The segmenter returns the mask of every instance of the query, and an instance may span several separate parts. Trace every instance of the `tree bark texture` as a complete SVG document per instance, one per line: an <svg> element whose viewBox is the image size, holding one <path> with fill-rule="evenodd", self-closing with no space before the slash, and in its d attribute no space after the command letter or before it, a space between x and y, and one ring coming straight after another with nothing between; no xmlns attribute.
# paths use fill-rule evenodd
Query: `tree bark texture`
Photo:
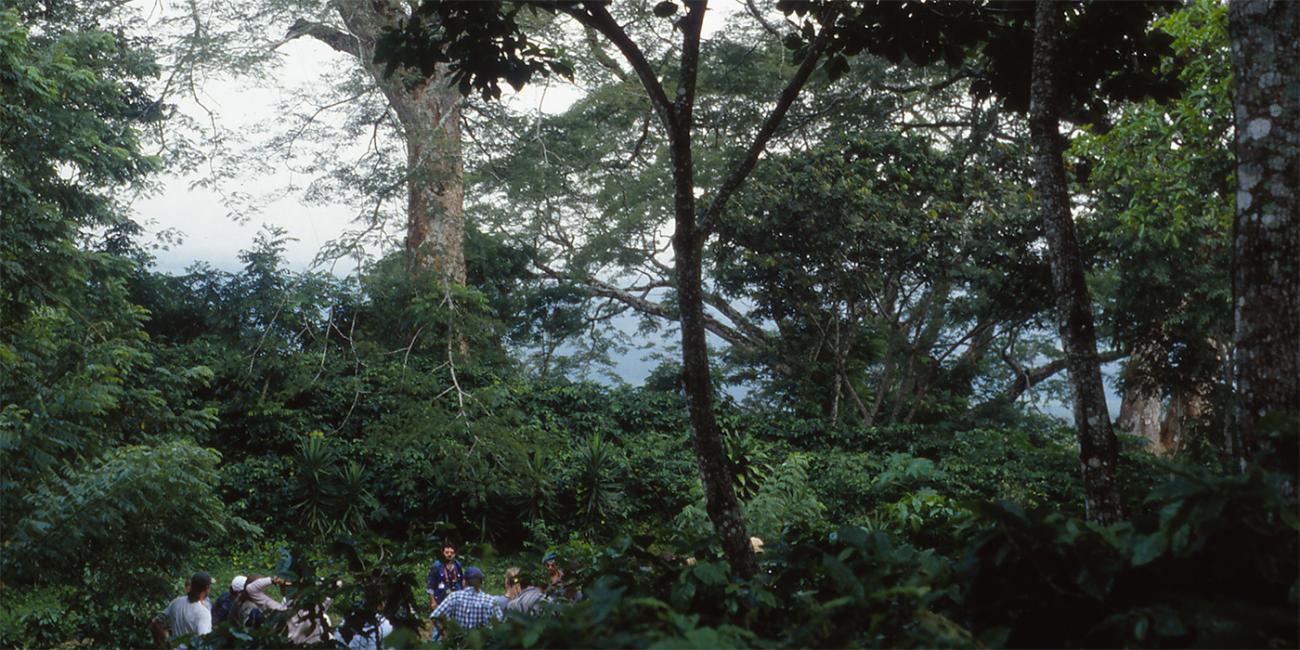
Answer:
<svg viewBox="0 0 1300 650"><path fill-rule="evenodd" d="M1126 362L1124 370L1124 380L1125 388L1116 425L1121 430L1146 439L1153 451L1159 451L1162 413L1162 401L1159 393L1138 382L1139 352Z"/></svg>
<svg viewBox="0 0 1300 650"><path fill-rule="evenodd" d="M683 358L683 381L708 513L734 573L746 577L754 575L758 569L739 501L733 488L733 474L713 409L713 392L709 364L705 320L702 269L705 235L697 222L692 140L695 81L698 70L700 32L705 6L701 2L688 4L688 14L682 21L683 47L677 92L673 107L673 124L669 125L671 158L673 167L675 229L673 239Z"/></svg>
<svg viewBox="0 0 1300 650"><path fill-rule="evenodd" d="M1237 190L1233 237L1234 348L1233 363L1234 396L1232 441L1234 454L1242 463L1254 459L1262 450L1262 435L1270 419L1282 426L1295 427L1300 413L1300 220L1300 171L1298 167L1300 119L1300 3L1283 0L1239 0L1229 3L1229 27L1235 83L1235 139Z"/></svg>
<svg viewBox="0 0 1300 650"><path fill-rule="evenodd" d="M1068 374L1073 395L1073 409L1078 438L1088 520L1104 523L1116 522L1121 515L1115 480L1119 446L1108 413L1096 345L1093 314L1080 252L1072 219L1063 160L1063 139L1059 132L1059 110L1056 99L1056 63L1063 20L1062 7L1051 0L1038 0L1035 13L1029 120L1033 147L1037 194L1049 253L1060 335L1066 357Z"/></svg>
<svg viewBox="0 0 1300 650"><path fill-rule="evenodd" d="M460 95L456 87L447 84L445 67L441 66L432 78L410 79L408 73L399 71L386 78L383 65L374 64L374 44L385 28L396 28L406 12L401 3L381 0L334 0L341 18L358 45L357 55L390 104L402 128L407 151L408 187L407 231L404 248L409 272L414 276L429 274L444 284L464 285L466 278L464 251L465 222L464 209L464 175L460 123Z"/></svg>

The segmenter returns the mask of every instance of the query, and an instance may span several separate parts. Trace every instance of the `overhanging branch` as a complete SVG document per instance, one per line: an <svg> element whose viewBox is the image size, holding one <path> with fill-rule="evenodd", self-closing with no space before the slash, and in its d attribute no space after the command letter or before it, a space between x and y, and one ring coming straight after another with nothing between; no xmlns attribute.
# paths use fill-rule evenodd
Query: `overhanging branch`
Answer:
<svg viewBox="0 0 1300 650"><path fill-rule="evenodd" d="M309 36L329 46L333 49L356 57L360 57L360 49L358 41L353 35L325 24L309 21L305 19L297 19L289 29L283 39L272 46L272 51L288 42L304 36Z"/></svg>
<svg viewBox="0 0 1300 650"><path fill-rule="evenodd" d="M733 195L756 165L771 138L783 121L786 114L814 70L829 42L829 25L834 19L835 8L828 8L821 18L819 32L805 55L804 59L781 93L776 105L764 122L744 157L738 162L722 184L700 220L700 230L707 235Z"/></svg>

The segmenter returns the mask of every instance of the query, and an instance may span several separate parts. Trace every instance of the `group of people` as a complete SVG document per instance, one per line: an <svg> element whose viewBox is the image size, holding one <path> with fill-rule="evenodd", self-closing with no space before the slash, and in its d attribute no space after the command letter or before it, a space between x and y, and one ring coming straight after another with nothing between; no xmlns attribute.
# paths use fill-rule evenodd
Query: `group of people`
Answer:
<svg viewBox="0 0 1300 650"><path fill-rule="evenodd" d="M463 568L457 558L457 547L449 541L441 547L441 557L434 562L426 578L426 591L430 598L431 617L435 626L435 635L443 634L446 621L454 621L461 629L483 627L504 619L506 611L533 615L543 603L551 600L550 592L562 591L566 599L577 600L582 596L575 591L566 588L556 554L548 553L543 559L546 576L542 577L529 570L512 567L505 572L504 595L491 595L483 592L484 573L477 567Z"/></svg>
<svg viewBox="0 0 1300 650"><path fill-rule="evenodd" d="M268 613L289 610L290 602L275 599L266 591L273 586L285 586L293 584L276 576L244 575L235 576L228 590L213 603L209 603L213 580L207 573L201 572L192 576L186 583L186 593L171 601L164 610L150 621L150 630L156 644L162 648L170 647L169 639L193 635L207 635L214 626L226 621L235 629L247 631L262 625ZM323 606L312 610L298 609L286 620L287 639L294 644L318 643L324 639L326 630L321 623L328 600ZM366 644L347 643L349 647L366 648Z"/></svg>
<svg viewBox="0 0 1300 650"><path fill-rule="evenodd" d="M445 543L427 576L426 585L436 638L445 632L447 621L454 621L461 629L483 627L504 619L506 612L533 614L556 593L570 600L581 599L581 594L566 586L556 555L549 552L543 559L544 573L512 567L506 571L504 595L489 595L483 591L484 573L477 567L461 568L455 544ZM267 591L272 586L285 586L293 584L274 576L236 575L227 590L210 605L213 578L200 571L186 582L185 594L174 599L150 622L150 630L159 648L169 647L169 640L186 636L210 634L214 626L227 621L232 628L248 631L261 626L271 613L290 610L291 603L273 598ZM295 644L313 644L325 640L324 610L329 604L328 600L315 610L298 609L286 621L288 640ZM349 639L338 636L340 644L354 650L364 650L382 647L382 641L394 627L378 612L374 621Z"/></svg>

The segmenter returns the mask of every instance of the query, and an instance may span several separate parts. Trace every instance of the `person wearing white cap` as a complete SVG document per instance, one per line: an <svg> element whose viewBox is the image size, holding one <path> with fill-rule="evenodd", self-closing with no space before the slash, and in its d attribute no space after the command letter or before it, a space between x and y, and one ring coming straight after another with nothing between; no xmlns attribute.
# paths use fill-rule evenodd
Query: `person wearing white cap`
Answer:
<svg viewBox="0 0 1300 650"><path fill-rule="evenodd" d="M211 607L212 624L216 626L228 619L235 610L238 604L238 600L242 594L247 580L246 576L238 575L232 580L230 590L222 594Z"/></svg>
<svg viewBox="0 0 1300 650"><path fill-rule="evenodd" d="M232 582L232 590L239 593L234 607L229 616L230 624L238 629L247 630L259 626L264 620L263 612L253 600L247 587L251 580L238 575Z"/></svg>

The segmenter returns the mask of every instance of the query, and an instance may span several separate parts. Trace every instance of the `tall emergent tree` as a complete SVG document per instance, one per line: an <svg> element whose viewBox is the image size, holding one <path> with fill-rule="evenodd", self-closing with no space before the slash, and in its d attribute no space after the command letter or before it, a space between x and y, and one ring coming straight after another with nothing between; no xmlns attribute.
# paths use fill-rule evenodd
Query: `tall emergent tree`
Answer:
<svg viewBox="0 0 1300 650"><path fill-rule="evenodd" d="M378 35L407 19L411 5L395 0L306 0L260 0L250 12L248 4L197 0L174 12L164 12L159 29L174 40L166 45L171 58L159 101L177 102L201 96L205 79L224 77L256 77L273 74L284 65L283 45L305 36L349 57L343 66L330 59L314 82L288 105L268 129L269 141L248 151L224 143L238 140L237 135L220 132L214 109L198 104L213 119L187 125L207 134L204 142L180 149L179 154L208 159L212 170L201 182L216 186L224 175L243 175L268 170L267 159L282 159L289 164L305 161L306 172L315 177L308 189L308 198L319 202L321 194L358 200L360 229L332 245L323 255L354 254L387 226L387 206L405 200L401 216L407 270L413 277L428 274L440 281L462 286L466 281L462 125L463 101L444 79L445 69L430 69L427 74L385 76L373 63L373 50ZM369 142L364 153L352 156L357 141ZM240 217L257 205L234 205ZM172 133L168 140L185 141L186 134Z"/></svg>
<svg viewBox="0 0 1300 650"><path fill-rule="evenodd" d="M1235 102L1237 203L1233 240L1233 301L1235 320L1233 370L1235 386L1233 437L1235 454L1245 462L1261 452L1261 435L1268 419L1294 427L1300 412L1300 214L1300 39L1300 3L1275 0L1242 0L1229 4L1229 27L1236 92Z"/></svg>
<svg viewBox="0 0 1300 650"><path fill-rule="evenodd" d="M464 166L462 157L460 95L447 81L445 65L436 67L427 75L412 76L408 74L383 75L383 66L373 61L375 43L384 30L396 28L407 16L406 5L400 2L371 2L367 0L340 0L331 3L346 29L342 30L325 23L299 18L288 31L286 39L310 36L338 51L351 55L367 71L397 117L407 154L406 180L408 199L405 248L408 270L415 276L428 272L441 281L457 285L465 285L466 275L464 252L465 226L464 201Z"/></svg>

